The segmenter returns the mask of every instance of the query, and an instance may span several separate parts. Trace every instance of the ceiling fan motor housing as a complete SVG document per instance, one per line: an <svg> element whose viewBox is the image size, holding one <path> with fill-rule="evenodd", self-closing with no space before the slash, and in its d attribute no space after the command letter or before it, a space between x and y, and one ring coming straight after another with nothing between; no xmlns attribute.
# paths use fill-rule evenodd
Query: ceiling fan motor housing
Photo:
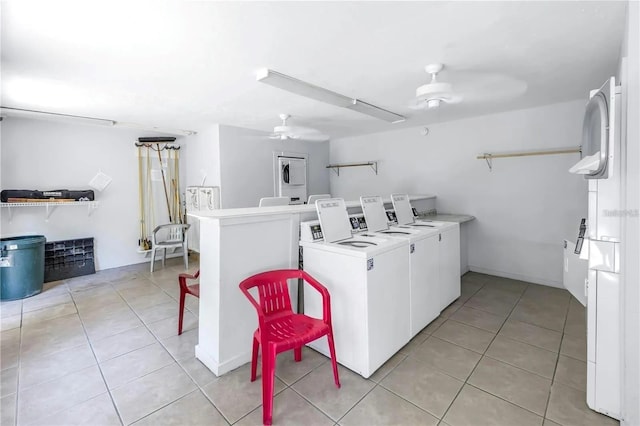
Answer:
<svg viewBox="0 0 640 426"><path fill-rule="evenodd" d="M445 100L451 96L452 91L452 87L450 83L442 82L438 82L434 83L429 83L419 87L416 91L416 95L417 99L421 101L440 100Z"/></svg>

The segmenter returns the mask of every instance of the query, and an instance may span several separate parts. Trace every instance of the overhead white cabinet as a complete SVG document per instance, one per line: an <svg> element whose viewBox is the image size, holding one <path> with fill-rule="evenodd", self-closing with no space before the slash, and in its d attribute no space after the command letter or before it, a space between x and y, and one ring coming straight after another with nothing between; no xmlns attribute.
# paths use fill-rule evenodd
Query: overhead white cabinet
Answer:
<svg viewBox="0 0 640 426"><path fill-rule="evenodd" d="M439 264L439 276L440 284L439 288L441 292L440 299L440 304L443 309L460 297L461 293L460 266L460 233L459 226L455 226L442 231L439 235L439 251L440 255Z"/></svg>

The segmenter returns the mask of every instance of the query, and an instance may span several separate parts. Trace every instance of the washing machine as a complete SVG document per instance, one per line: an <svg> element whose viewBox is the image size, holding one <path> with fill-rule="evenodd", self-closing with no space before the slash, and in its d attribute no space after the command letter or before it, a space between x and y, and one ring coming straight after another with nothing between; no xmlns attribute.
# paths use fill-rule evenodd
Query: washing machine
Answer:
<svg viewBox="0 0 640 426"><path fill-rule="evenodd" d="M459 223L453 222L448 222L424 220L416 221L407 194L392 194L391 198L398 224L399 227L406 226L414 228L426 229L434 229L438 231L439 253L439 279L440 305L442 310L459 298L461 293L460 246L460 227Z"/></svg>
<svg viewBox="0 0 640 426"><path fill-rule="evenodd" d="M313 241L306 241L304 237L299 244L303 247L304 269L313 276L327 288L331 297L331 309L337 360L342 365L366 378L370 376L410 340L409 257L407 242L397 239L353 235L344 199L326 199L315 202L320 224L302 224L301 235L310 235ZM313 317L322 318L322 299L314 289L304 286L304 313ZM329 357L329 352L326 339L320 339L308 345Z"/></svg>
<svg viewBox="0 0 640 426"><path fill-rule="evenodd" d="M410 337L414 336L435 319L441 313L441 299L439 288L439 231L434 228L389 227L387 223L388 219L381 196L364 196L360 199L367 230L367 234L384 238L395 238L408 242L410 257Z"/></svg>

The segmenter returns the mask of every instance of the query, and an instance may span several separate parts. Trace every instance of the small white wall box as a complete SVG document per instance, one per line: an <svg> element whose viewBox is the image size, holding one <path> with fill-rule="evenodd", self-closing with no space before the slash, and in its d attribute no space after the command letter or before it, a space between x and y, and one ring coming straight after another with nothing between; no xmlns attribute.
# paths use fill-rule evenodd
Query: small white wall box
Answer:
<svg viewBox="0 0 640 426"><path fill-rule="evenodd" d="M99 171L91 180L89 183L89 186L94 189L101 192L111 183L112 179L111 177Z"/></svg>

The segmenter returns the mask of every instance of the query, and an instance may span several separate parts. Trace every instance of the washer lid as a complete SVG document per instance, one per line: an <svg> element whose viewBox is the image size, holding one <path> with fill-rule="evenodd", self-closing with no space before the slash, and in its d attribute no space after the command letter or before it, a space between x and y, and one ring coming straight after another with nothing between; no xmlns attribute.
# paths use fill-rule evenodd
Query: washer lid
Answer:
<svg viewBox="0 0 640 426"><path fill-rule="evenodd" d="M413 214L409 200L409 196L406 194L391 194L392 203L396 214L398 225L412 224L414 220Z"/></svg>
<svg viewBox="0 0 640 426"><path fill-rule="evenodd" d="M381 231L389 229L386 214L381 196L361 196L360 199L361 205L367 225L368 231L373 232Z"/></svg>
<svg viewBox="0 0 640 426"><path fill-rule="evenodd" d="M347 239L352 237L350 221L348 215L346 205L342 198L333 198L329 199L316 200L316 208L321 227L323 234L324 242L334 242Z"/></svg>

